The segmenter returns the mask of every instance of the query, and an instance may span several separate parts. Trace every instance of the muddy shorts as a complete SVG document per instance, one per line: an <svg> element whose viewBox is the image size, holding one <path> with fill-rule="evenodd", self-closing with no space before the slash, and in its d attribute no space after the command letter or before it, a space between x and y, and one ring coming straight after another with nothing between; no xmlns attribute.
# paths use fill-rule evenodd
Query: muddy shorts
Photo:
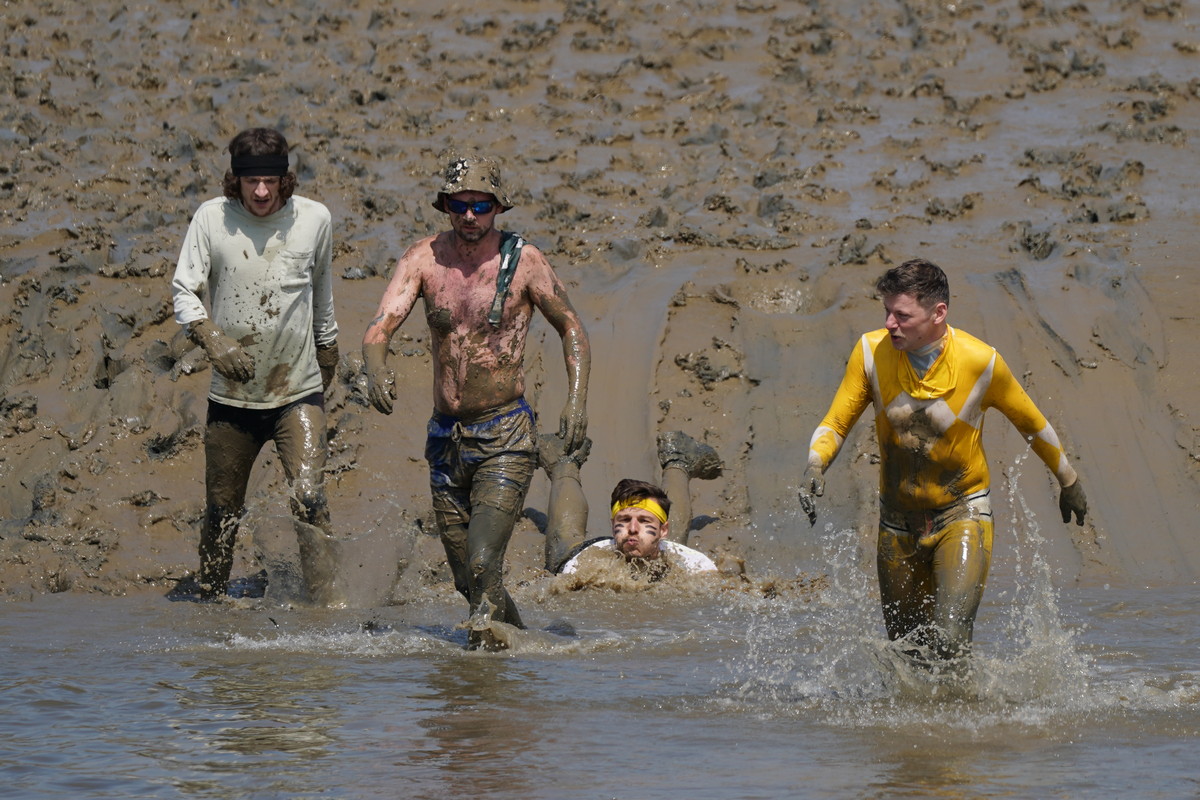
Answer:
<svg viewBox="0 0 1200 800"><path fill-rule="evenodd" d="M535 415L523 397L469 419L452 417L435 411L428 422L425 457L429 465L432 502L442 528L469 523L473 506L484 505L512 514L520 510L537 464Z"/></svg>
<svg viewBox="0 0 1200 800"><path fill-rule="evenodd" d="M274 439L280 420L296 406L305 405L315 406L323 410L324 406L324 392L316 392L280 407L265 409L255 409L231 406L210 399L208 403L207 424L222 423L233 425L243 430L261 444Z"/></svg>

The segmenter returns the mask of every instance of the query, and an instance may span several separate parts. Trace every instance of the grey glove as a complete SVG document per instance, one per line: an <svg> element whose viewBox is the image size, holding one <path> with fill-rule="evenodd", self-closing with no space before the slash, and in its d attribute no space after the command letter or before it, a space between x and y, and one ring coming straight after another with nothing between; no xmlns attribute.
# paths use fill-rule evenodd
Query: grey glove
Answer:
<svg viewBox="0 0 1200 800"><path fill-rule="evenodd" d="M209 319L202 319L191 324L187 330L187 337L204 350L215 370L228 379L240 382L244 382L255 376L254 360L237 341L229 337Z"/></svg>
<svg viewBox="0 0 1200 800"><path fill-rule="evenodd" d="M824 486L823 469L816 465L809 465L804 474L799 491L799 499L801 507L808 517L810 525L815 525L817 517L817 510L814 497L823 496Z"/></svg>
<svg viewBox="0 0 1200 800"><path fill-rule="evenodd" d="M316 358L322 378L323 391L327 393L334 377L339 358L339 350L336 340L327 346L316 346Z"/></svg>
<svg viewBox="0 0 1200 800"><path fill-rule="evenodd" d="M569 455L579 449L585 440L588 422L585 409L582 403L576 403L569 400L560 417L559 437L564 441L564 452Z"/></svg>
<svg viewBox="0 0 1200 800"><path fill-rule="evenodd" d="M1064 523L1069 523L1073 512L1075 516L1076 525L1082 526L1087 512L1087 499L1081 485L1081 481L1077 478L1070 486L1063 487L1059 500L1059 506Z"/></svg>
<svg viewBox="0 0 1200 800"><path fill-rule="evenodd" d="M368 381L368 397L372 405L383 414L391 414L395 397L395 379L393 371L386 365L387 343L363 344L363 358Z"/></svg>

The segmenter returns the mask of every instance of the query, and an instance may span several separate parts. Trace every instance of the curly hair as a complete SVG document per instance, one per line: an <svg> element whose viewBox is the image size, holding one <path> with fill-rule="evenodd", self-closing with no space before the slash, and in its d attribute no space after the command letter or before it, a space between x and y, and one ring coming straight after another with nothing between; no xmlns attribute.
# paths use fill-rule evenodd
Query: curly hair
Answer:
<svg viewBox="0 0 1200 800"><path fill-rule="evenodd" d="M949 304L949 288L947 276L939 266L925 259L911 259L885 272L877 281L875 285L876 291L884 297L906 294L913 296L923 308L930 309L940 303Z"/></svg>
<svg viewBox="0 0 1200 800"><path fill-rule="evenodd" d="M251 128L238 133L230 142L227 149L232 157L246 155L288 155L289 149L286 139L279 131L267 128ZM224 196L233 199L241 199L240 179L232 173L232 169L227 169L223 181ZM286 202L293 194L297 184L295 173L290 170L280 179L280 198Z"/></svg>

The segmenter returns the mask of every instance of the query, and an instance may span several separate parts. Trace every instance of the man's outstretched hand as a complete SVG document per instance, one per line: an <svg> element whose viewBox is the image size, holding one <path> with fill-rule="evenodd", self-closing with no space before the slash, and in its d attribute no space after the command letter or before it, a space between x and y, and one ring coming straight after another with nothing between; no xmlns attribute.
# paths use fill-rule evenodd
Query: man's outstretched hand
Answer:
<svg viewBox="0 0 1200 800"><path fill-rule="evenodd" d="M396 395L394 371L386 365L386 358L388 345L384 343L363 344L362 352L368 383L368 398L374 408L384 414L391 414Z"/></svg>
<svg viewBox="0 0 1200 800"><path fill-rule="evenodd" d="M1087 512L1087 501L1081 482L1078 478L1069 486L1063 487L1059 501L1059 505L1064 523L1069 523L1073 512L1077 526L1082 526Z"/></svg>
<svg viewBox="0 0 1200 800"><path fill-rule="evenodd" d="M819 466L811 465L806 469L799 490L799 499L801 507L806 514L811 525L815 525L817 517L817 511L815 497L823 496L824 488L823 470Z"/></svg>
<svg viewBox="0 0 1200 800"><path fill-rule="evenodd" d="M585 407L580 403L568 401L560 417L559 436L563 441L565 454L572 454L583 445L587 432L587 419Z"/></svg>

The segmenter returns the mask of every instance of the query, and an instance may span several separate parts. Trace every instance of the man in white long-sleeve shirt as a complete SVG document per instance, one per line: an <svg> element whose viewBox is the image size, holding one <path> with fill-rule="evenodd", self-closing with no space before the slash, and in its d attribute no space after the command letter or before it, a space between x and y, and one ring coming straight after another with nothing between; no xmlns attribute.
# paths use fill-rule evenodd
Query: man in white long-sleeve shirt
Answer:
<svg viewBox="0 0 1200 800"><path fill-rule="evenodd" d="M205 351L213 367L206 428L206 508L199 548L198 593L205 597L223 595L228 586L236 537L251 469L263 445L272 439L292 492L293 514L329 534L330 524L323 479L327 450L324 398L338 361L337 333L332 294L330 213L323 204L293 194L297 179L288 166L288 143L279 131L256 127L239 133L230 143L231 165L224 178L224 197L208 200L195 212L181 251L172 284L176 322L185 327L188 338Z"/></svg>

